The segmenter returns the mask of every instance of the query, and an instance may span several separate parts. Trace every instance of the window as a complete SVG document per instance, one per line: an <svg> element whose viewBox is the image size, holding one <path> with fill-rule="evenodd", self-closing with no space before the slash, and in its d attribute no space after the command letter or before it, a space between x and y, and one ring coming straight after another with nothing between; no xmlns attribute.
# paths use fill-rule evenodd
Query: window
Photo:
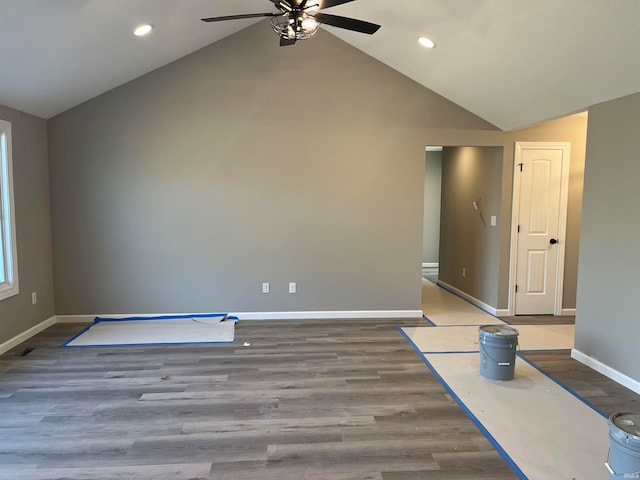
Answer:
<svg viewBox="0 0 640 480"><path fill-rule="evenodd" d="M7 298L18 293L17 258L15 235L15 228L12 171L11 134L11 124L0 119L0 300Z"/></svg>

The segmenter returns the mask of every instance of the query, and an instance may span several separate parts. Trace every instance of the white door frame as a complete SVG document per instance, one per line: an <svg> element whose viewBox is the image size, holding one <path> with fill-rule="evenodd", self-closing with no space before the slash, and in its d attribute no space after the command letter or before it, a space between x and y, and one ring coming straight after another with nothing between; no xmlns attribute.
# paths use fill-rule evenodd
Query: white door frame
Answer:
<svg viewBox="0 0 640 480"><path fill-rule="evenodd" d="M518 234L517 230L519 216L520 194L521 182L519 172L519 166L522 151L529 148L538 150L543 149L563 149L560 190L560 207L558 225L558 230L556 282L556 291L554 307L554 315L562 315L562 310L566 233L567 213L569 182L570 142L516 142L513 169L513 182L512 205L509 283L508 306L508 316L515 316L515 296L516 274L518 243Z"/></svg>

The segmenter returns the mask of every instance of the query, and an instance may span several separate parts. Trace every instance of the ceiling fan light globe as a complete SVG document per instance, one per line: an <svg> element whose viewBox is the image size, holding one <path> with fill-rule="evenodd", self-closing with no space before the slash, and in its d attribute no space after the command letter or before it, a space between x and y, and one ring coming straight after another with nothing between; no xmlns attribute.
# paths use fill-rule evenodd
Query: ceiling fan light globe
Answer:
<svg viewBox="0 0 640 480"><path fill-rule="evenodd" d="M306 30L308 30L317 29L318 25L319 24L317 20L310 16L306 16L301 23L302 28Z"/></svg>

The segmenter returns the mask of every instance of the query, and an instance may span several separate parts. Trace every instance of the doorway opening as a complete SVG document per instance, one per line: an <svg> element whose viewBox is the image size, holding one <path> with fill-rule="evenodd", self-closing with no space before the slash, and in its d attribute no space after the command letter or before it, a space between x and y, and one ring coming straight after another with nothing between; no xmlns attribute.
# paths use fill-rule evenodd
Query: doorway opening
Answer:
<svg viewBox="0 0 640 480"><path fill-rule="evenodd" d="M436 282L438 280L441 204L442 166L442 146L426 146L425 151L424 201L423 219L422 272L423 278Z"/></svg>
<svg viewBox="0 0 640 480"><path fill-rule="evenodd" d="M497 314L499 283L499 267L501 260L501 216L504 150L502 146L429 146L426 151L425 162L425 181L423 239L423 276L469 301L493 315Z"/></svg>

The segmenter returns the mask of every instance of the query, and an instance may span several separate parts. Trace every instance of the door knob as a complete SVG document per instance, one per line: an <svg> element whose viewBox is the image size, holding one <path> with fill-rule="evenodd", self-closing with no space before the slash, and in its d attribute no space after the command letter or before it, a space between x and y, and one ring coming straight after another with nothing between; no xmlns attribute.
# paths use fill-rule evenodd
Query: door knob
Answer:
<svg viewBox="0 0 640 480"><path fill-rule="evenodd" d="M558 240L554 238L551 238L549 242L550 242L551 245L553 245L559 242L558 241Z"/></svg>

